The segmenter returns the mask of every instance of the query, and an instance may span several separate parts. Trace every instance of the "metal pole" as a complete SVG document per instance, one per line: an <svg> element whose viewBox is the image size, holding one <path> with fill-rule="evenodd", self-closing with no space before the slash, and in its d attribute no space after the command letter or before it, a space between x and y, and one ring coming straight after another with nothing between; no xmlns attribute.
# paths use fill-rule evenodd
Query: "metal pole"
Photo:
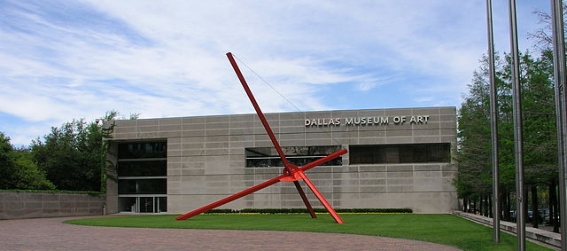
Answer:
<svg viewBox="0 0 567 251"><path fill-rule="evenodd" d="M490 93L490 103L491 125L492 155L493 195L493 240L496 244L500 242L500 211L501 213L499 195L500 195L499 188L499 163L498 152L499 154L498 145L498 114L497 91L497 87L495 81L495 70L494 47L493 30L492 7L492 0L487 0L488 48L489 69Z"/></svg>
<svg viewBox="0 0 567 251"><path fill-rule="evenodd" d="M566 68L565 47L564 36L563 5L562 0L551 0L552 29L553 39L555 94L558 150L559 193L560 197L559 201L561 245L561 251L567 251L567 207L565 206L567 201L566 180L566 175L567 159L565 156L567 148L567 122L565 121L567 108L566 103L567 98L565 93L566 75Z"/></svg>
<svg viewBox="0 0 567 251"><path fill-rule="evenodd" d="M525 216L524 183L523 154L523 147L521 105L521 91L520 78L519 55L517 29L516 8L516 4L515 0L510 0L509 3L510 12L511 46L512 65L511 69L512 75L513 116L514 124L514 138L516 178L516 195L517 201L516 206L517 224L517 250L521 251L525 251Z"/></svg>
<svg viewBox="0 0 567 251"><path fill-rule="evenodd" d="M265 116L261 110L245 79L232 54L229 51L226 55L236 74L242 85L254 108L268 135L272 142L281 159L285 169L290 172L292 172L289 166L290 165L282 149Z"/></svg>

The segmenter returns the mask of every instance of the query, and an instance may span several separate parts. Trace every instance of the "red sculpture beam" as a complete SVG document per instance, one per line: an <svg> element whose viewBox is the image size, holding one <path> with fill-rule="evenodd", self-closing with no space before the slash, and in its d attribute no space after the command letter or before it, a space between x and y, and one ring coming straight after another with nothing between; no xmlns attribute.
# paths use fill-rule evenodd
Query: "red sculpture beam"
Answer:
<svg viewBox="0 0 567 251"><path fill-rule="evenodd" d="M229 52L227 56L239 79L256 112L268 135L280 157L284 165L288 172L292 172L289 168L289 163L286 158L284 153L271 128L266 118L260 108L247 83L231 53Z"/></svg>
<svg viewBox="0 0 567 251"><path fill-rule="evenodd" d="M283 174L256 185L237 193L177 217L176 220L185 220L225 204L245 196L282 181L287 182L293 182L309 212L312 218L316 218L315 213L298 181L303 180L320 202L326 209L338 224L345 223L311 181L304 172L310 169L339 157L347 152L344 148L327 156L314 161L300 167L294 165L289 163L267 120L262 112L238 66L230 51L227 56L254 108L284 165L284 169Z"/></svg>
<svg viewBox="0 0 567 251"><path fill-rule="evenodd" d="M285 173L278 176L259 184L227 197L182 215L179 216L175 219L180 220L185 220L215 208L223 205L240 198L282 181L289 181L288 178L295 179L294 175L284 172ZM327 162L336 158L346 153L346 150L342 149L342 150L336 152L320 159L319 160L323 163ZM305 176L303 172L312 168L317 165L309 166L305 165L301 167L296 167L294 174L300 176ZM343 223L342 219L337 215L338 220L333 216L338 223Z"/></svg>

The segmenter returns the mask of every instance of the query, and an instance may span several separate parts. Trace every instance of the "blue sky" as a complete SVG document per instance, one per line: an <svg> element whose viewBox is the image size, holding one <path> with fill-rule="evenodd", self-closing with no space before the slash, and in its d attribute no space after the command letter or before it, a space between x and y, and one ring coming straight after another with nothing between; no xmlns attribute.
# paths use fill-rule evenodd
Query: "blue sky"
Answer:
<svg viewBox="0 0 567 251"><path fill-rule="evenodd" d="M301 111L414 107L459 106L481 58L487 52L485 0L426 0L416 1L367 0L253 1L163 1L125 0L43 1L0 0L0 132L7 134L15 146L28 146L33 139L47 135L52 127L80 118L91 121L101 117L108 111L115 110L125 117L137 113L142 118L153 118L244 113L254 112L225 55L229 51L235 55L264 112L294 112ZM533 50L533 42L527 39L527 33L543 28L532 11L550 11L549 1L521 1L517 4L520 51ZM508 1L493 1L496 50L509 51Z"/></svg>

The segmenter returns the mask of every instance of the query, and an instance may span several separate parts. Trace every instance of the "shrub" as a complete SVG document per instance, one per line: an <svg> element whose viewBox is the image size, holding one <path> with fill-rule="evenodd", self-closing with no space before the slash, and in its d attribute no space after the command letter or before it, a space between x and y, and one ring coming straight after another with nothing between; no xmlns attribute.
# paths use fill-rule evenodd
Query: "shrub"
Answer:
<svg viewBox="0 0 567 251"><path fill-rule="evenodd" d="M223 214L236 213L259 214L301 214L308 213L308 210L304 208L265 208L261 209L251 208L248 208L239 210L227 209L213 209L206 212L208 214ZM413 213L413 210L409 208L360 208L344 209L335 209L337 213L357 213L361 214L376 213ZM325 208L315 208L314 211L318 213L325 213L327 212Z"/></svg>

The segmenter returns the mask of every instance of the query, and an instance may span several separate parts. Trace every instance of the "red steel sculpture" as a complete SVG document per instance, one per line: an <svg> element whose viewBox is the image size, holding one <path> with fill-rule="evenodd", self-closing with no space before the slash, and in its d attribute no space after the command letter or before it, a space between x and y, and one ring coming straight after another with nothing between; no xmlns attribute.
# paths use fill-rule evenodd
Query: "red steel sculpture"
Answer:
<svg viewBox="0 0 567 251"><path fill-rule="evenodd" d="M203 213L250 194L280 182L293 182L304 203L312 218L316 218L316 215L312 207L298 181L303 180L320 202L326 209L336 222L343 225L344 222L304 172L308 170L332 160L346 153L347 149L342 149L329 155L299 167L293 164L289 163L266 118L262 112L238 66L230 52L226 54L233 68L265 129L284 165L283 173L278 176L222 199L177 217L176 220L185 220Z"/></svg>

